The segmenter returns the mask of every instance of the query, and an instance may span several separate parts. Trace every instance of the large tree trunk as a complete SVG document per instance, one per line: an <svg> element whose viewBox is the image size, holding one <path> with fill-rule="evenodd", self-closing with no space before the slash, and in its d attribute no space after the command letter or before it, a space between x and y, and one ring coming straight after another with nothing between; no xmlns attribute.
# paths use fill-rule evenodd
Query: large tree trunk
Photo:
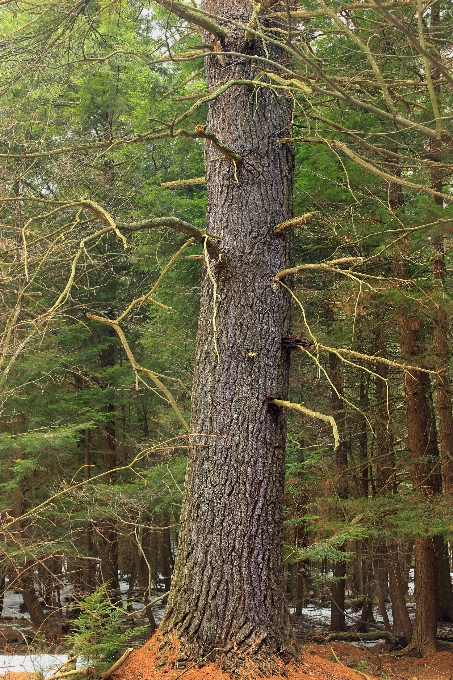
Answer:
<svg viewBox="0 0 453 680"><path fill-rule="evenodd" d="M224 665L232 668L245 664L247 659L269 672L275 664L275 654L293 649L283 575L283 499L286 414L269 403L269 396L285 397L288 385L289 353L282 348L282 338L290 331L290 299L285 289L273 283L273 276L291 262L291 235L273 236L273 227L291 217L292 195L293 151L278 140L290 131L291 107L288 98L270 89L235 84L210 103L207 128L224 144L243 156L243 162L236 165L207 142L205 152L208 199L207 232L220 237L221 262L209 256L203 274L192 409L192 451L188 464L178 552L167 612L161 628L169 641L173 632L179 639L180 658L222 658ZM219 54L205 58L210 90L232 80L253 78L257 71L250 58ZM205 0L204 7L211 12L248 23L252 5L244 0ZM229 35L218 44L219 50L268 56L261 40L251 45L245 41L244 30L228 25ZM283 57L277 48L268 46L271 58L277 61Z"/></svg>

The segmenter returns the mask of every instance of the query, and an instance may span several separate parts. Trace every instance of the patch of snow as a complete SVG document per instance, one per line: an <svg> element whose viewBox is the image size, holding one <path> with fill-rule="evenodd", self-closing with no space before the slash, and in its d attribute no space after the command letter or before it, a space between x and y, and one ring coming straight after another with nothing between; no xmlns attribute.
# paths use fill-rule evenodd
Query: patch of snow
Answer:
<svg viewBox="0 0 453 680"><path fill-rule="evenodd" d="M22 595L18 593L13 590L7 590L4 595L2 617L24 618L29 619L30 617L28 612L23 612L23 603L24 603Z"/></svg>
<svg viewBox="0 0 453 680"><path fill-rule="evenodd" d="M414 578L415 580L415 572L414 568L409 569L408 589L408 594L410 595L414 595L414 591L415 583Z"/></svg>
<svg viewBox="0 0 453 680"><path fill-rule="evenodd" d="M45 678L51 675L61 667L68 659L68 655L59 655L37 654L35 655L0 655L0 673L6 675L7 672L13 672L42 673Z"/></svg>

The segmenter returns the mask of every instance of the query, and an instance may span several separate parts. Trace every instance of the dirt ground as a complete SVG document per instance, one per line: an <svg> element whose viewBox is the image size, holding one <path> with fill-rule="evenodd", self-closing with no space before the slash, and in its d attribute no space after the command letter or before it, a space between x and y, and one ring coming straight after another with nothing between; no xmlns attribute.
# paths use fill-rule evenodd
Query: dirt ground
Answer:
<svg viewBox="0 0 453 680"><path fill-rule="evenodd" d="M326 645L310 643L304 645L299 664L286 667L286 676L273 676L272 680L433 680L453 680L453 647L446 647L431 658L419 659L400 654L390 653L384 644L370 648L341 642L333 642ZM228 675L222 672L213 664L206 665L201 668L193 667L178 670L174 668L156 668L157 641L155 637L130 655L118 671L111 676L111 680L176 680L182 677L186 680L230 680Z"/></svg>
<svg viewBox="0 0 453 680"><path fill-rule="evenodd" d="M439 644L440 650L434 657L419 659L406 655L402 652L390 652L386 642L374 646L366 645L358 645L342 642L315 643L311 641L303 644L299 665L286 666L286 676L273 676L272 680L439 680L453 680L453 643ZM156 655L158 643L155 636L140 648L134 651L114 674L108 680L188 680L230 680L229 676L221 671L213 664L206 665L201 668L190 666L181 669L155 667L159 664ZM0 680L36 680L36 676L30 673L22 673L6 672L6 677L0 669Z"/></svg>

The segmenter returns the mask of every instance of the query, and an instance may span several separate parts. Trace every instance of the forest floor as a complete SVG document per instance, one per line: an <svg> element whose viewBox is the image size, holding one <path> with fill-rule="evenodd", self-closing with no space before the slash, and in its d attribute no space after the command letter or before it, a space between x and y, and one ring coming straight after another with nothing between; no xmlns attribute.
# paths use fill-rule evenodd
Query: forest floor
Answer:
<svg viewBox="0 0 453 680"><path fill-rule="evenodd" d="M453 680L453 645L440 645L441 650L435 656L424 659L413 658L401 653L390 653L385 642L370 649L349 643L335 642L320 644L312 643L304 644L299 663L286 667L286 676L273 676L272 680L365 680L421 680ZM229 680L229 676L223 673L212 663L200 668L190 666L181 670L156 668L157 641L155 637L131 654L121 668L109 680L175 680L183 676L185 680Z"/></svg>
<svg viewBox="0 0 453 680"><path fill-rule="evenodd" d="M305 607L301 617L292 616L295 632L302 649L299 664L287 667L286 680L453 680L453 624L439 624L439 651L434 657L419 659L405 654L403 650L395 650L387 641L363 642L357 633L357 643L331 640L329 629L329 608L313 604ZM45 671L45 655L32 644L33 632L29 619L12 609L7 617L0 617L0 651L6 656L0 656L0 680L27 680L52 674L52 670ZM156 638L153 637L130 655L121 667L109 680L210 680L230 680L228 676L211 664L203 667L171 668L156 668ZM60 635L46 651L52 655L67 655L67 645ZM348 632L356 629L360 611L350 609L347 616ZM376 609L375 614L376 623L370 628L376 632L384 630L382 620ZM32 655L30 665L12 665L12 661L22 659L24 654ZM54 656L53 661L53 673L63 662L61 656ZM135 626L144 623L140 617L141 612L134 611ZM156 608L156 619L160 621L164 606ZM30 670L41 665L43 672L36 675ZM408 605L409 612L413 617L414 605ZM283 680L282 676L274 676L273 680ZM19 669L26 671L19 673Z"/></svg>
<svg viewBox="0 0 453 680"><path fill-rule="evenodd" d="M401 652L390 652L386 642L373 646L339 642L318 643L308 642L303 645L299 663L286 667L286 676L274 676L271 680L439 680L453 680L453 644L440 642L439 651L435 656L423 659L408 656ZM109 680L176 680L180 678L186 680L231 680L228 676L211 663L201 668L190 666L184 669L166 668L155 668L158 661L156 656L157 646L155 637L130 655L122 666ZM0 669L0 676L8 680L30 680L40 677L30 672L12 672Z"/></svg>

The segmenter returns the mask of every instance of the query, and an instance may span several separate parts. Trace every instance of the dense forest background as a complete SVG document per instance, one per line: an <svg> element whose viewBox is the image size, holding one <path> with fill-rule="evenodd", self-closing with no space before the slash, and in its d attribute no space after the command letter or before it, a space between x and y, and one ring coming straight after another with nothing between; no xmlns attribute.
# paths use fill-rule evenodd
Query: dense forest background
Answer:
<svg viewBox="0 0 453 680"><path fill-rule="evenodd" d="M204 228L206 205L202 148L213 141L205 124L208 93L202 55L208 48L191 24L190 3L150 3L133 0L62 2L0 2L0 237L1 241L0 592L19 590L35 627L51 628L59 617L61 589L71 583L76 601L104 582L113 600L119 598L120 579L128 582L128 599L141 599L154 629L151 601L170 588L177 538L185 466L201 270L211 244ZM302 3L256 3L256 22L247 28L259 39L269 18L283 17L285 28L265 36L286 46L290 60L276 73L264 59L254 86L288 91L294 103L293 138L296 154L294 200L295 268L274 283L291 287L294 311L294 335L310 342L293 344L291 376L291 408L287 457L285 547L286 591L296 617L308 601L331 602L331 630L346 631L345 597L362 607L360 627L364 633L373 621L373 603L378 604L386 630L425 653L433 649L432 619L453 621L449 543L452 539L453 425L450 382L452 285L452 7L443 1L337 3L315 0ZM406 605L410 572L414 565L417 608L415 635Z"/></svg>

